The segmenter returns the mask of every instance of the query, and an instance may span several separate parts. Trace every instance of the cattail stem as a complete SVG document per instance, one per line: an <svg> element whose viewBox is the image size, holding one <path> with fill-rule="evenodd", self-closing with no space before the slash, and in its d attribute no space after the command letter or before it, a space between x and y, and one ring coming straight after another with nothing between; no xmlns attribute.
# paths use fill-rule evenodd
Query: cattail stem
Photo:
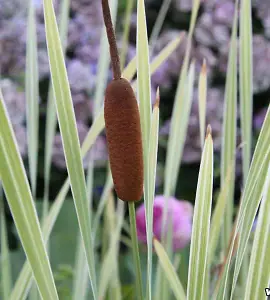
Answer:
<svg viewBox="0 0 270 300"><path fill-rule="evenodd" d="M135 265L136 273L135 271L136 281L136 286L137 298L135 299L143 300L142 282L142 278L140 260L139 250L137 236L136 219L135 210L135 206L134 202L128 202L129 211L130 225L131 236L133 257Z"/></svg>
<svg viewBox="0 0 270 300"><path fill-rule="evenodd" d="M112 64L113 75L114 79L120 79L121 77L120 60L118 51L117 47L115 34L113 26L112 21L108 0L102 0L102 4L103 16L107 34L107 36L110 48L110 52Z"/></svg>

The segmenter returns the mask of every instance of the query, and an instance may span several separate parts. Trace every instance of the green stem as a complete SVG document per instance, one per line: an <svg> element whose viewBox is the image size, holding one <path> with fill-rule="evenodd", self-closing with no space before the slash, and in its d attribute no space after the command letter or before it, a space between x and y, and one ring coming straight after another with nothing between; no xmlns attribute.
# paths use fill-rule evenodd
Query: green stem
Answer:
<svg viewBox="0 0 270 300"><path fill-rule="evenodd" d="M128 204L129 210L129 214L131 231L132 249L134 262L136 267L136 274L135 272L136 279L136 289L138 297L137 299L139 300L143 300L142 282L142 278L140 260L139 250L137 236L136 222L135 211L135 207L134 202L129 202Z"/></svg>

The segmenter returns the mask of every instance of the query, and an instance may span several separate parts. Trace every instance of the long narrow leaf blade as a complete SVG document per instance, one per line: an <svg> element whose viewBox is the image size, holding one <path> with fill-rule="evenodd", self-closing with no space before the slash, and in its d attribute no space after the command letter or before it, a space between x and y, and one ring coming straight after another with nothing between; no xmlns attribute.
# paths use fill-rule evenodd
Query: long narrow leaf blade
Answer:
<svg viewBox="0 0 270 300"><path fill-rule="evenodd" d="M117 254L119 246L119 240L122 226L123 222L124 212L124 206L122 201L118 200L120 207L120 212L117 218L117 223L114 230L113 230L110 242L110 245L108 250L102 263L101 268L100 282L99 291L99 299L104 299L111 277L114 274L116 266L115 260L118 256Z"/></svg>
<svg viewBox="0 0 270 300"><path fill-rule="evenodd" d="M204 61L201 70L199 78L198 96L199 106L199 114L200 132L201 144L201 148L203 149L205 133L206 110L207 88L207 67L205 59Z"/></svg>
<svg viewBox="0 0 270 300"><path fill-rule="evenodd" d="M51 0L44 0L44 14L46 34L47 45L49 57L51 73L57 112L60 129L64 150L68 173L75 205L77 216L86 254L90 278L94 299L98 298L97 297L95 266L93 244L91 233L91 223L89 210L87 204L87 199L86 186L80 150L80 147L74 112L65 64L59 35L53 5Z"/></svg>
<svg viewBox="0 0 270 300"><path fill-rule="evenodd" d="M239 40L240 44L239 80L240 82L240 101L241 123L241 129L243 146L242 150L243 164L243 181L245 184L247 177L250 163L251 159L251 147L252 131L252 127L253 85L253 70L252 51L253 53L252 44L252 16L251 18L252 11L251 4L251 0L241 0L240 15L240 36Z"/></svg>
<svg viewBox="0 0 270 300"><path fill-rule="evenodd" d="M143 146L144 174L144 198L146 210L146 214L150 212L149 209L149 201L150 197L149 192L150 187L149 176L149 167L148 163L149 149L149 139L151 123L151 115L150 72L148 39L146 21L145 9L145 5L143 0L138 0L137 3L137 93L139 101L139 105L141 121L141 125ZM151 289L148 285L147 292L147 299L151 300ZM149 218L146 215L146 228L147 232L149 231L148 227L150 226L148 223ZM134 248L133 255L136 259L136 253ZM139 280L137 283L141 286ZM141 294L142 290L137 292ZM140 294L139 297L143 297ZM133 239L135 238L133 235Z"/></svg>
<svg viewBox="0 0 270 300"><path fill-rule="evenodd" d="M188 121L191 109L193 95L195 68L195 62L192 62L187 78L185 79L184 96L183 100L180 97L180 89L181 83L179 83L177 88L174 107L170 133L167 149L167 153L165 171L165 176L164 193L167 198L175 191L177 179L185 139L187 131ZM165 281L163 280L160 267L158 269L156 278L156 295L159 295L159 299L163 299L164 297L168 297L168 292L167 285L161 283ZM167 212L168 210L168 201L166 200L165 202L162 219L162 228L165 228ZM168 235L166 244L170 247L172 238L172 231L170 230ZM165 240L165 235L162 231L162 240ZM166 248L167 253L170 253L168 248ZM184 97L186 101L183 101Z"/></svg>
<svg viewBox="0 0 270 300"><path fill-rule="evenodd" d="M3 300L8 300L12 289L12 282L11 265L9 249L7 231L6 217L5 215L3 202L1 198L2 191L1 182L0 183L0 225L1 231L0 235L1 249L0 261L1 269L1 283L2 289L1 289Z"/></svg>
<svg viewBox="0 0 270 300"><path fill-rule="evenodd" d="M185 300L186 296L183 287L169 258L165 250L161 244L157 239L154 239L154 246L160 262L160 263L167 278L169 286L170 285L173 292L177 300Z"/></svg>
<svg viewBox="0 0 270 300"><path fill-rule="evenodd" d="M54 225L61 209L69 189L69 184L68 180L66 180L49 211L49 212L44 221L42 228L43 235L45 243L48 241ZM22 269L17 279L9 300L21 300L25 299L29 290L31 283L32 273L28 262L27 260L24 264Z"/></svg>
<svg viewBox="0 0 270 300"><path fill-rule="evenodd" d="M191 242L191 246L189 264L187 295L188 300L203 300L205 294L209 294L205 290L208 285L207 282L208 277L206 273L208 270L207 261L208 263L208 255L210 228L210 223L212 199L213 185L213 144L210 126L207 130L207 135L201 161L196 195L195 202L192 233Z"/></svg>
<svg viewBox="0 0 270 300"><path fill-rule="evenodd" d="M47 101L46 118L45 141L45 155L44 178L44 199L43 214L43 218L47 213L48 207L49 189L50 177L51 165L53 146L53 140L55 135L57 120L55 105L53 89L51 82L50 83ZM67 36L69 17L70 0L63 0L61 3L60 21L59 30L63 51L64 54L65 52L67 41Z"/></svg>
<svg viewBox="0 0 270 300"><path fill-rule="evenodd" d="M223 125L222 145L221 156L221 187L223 187L228 170L231 166L232 170L232 180L229 181L226 209L224 215L223 236L225 249L228 245L232 228L234 201L233 203L234 189L235 158L236 144L237 113L237 36L238 4L237 0L235 6L235 11L232 34L231 36L229 56L227 71L225 94L224 104Z"/></svg>
<svg viewBox="0 0 270 300"><path fill-rule="evenodd" d="M181 152L178 156L178 160L175 160L175 154L176 144L181 144L178 140L179 134L182 130L185 136L187 131L181 129L183 124L179 125L179 121L182 122L182 120L179 116L179 113L183 107L188 108L189 104L186 104L185 94L186 90L185 86L187 78L190 55L191 46L194 29L197 18L200 2L199 0L195 0L193 6L191 20L189 30L186 50L183 65L180 73L175 99L172 116L170 133L168 143L168 148L166 156L165 174L164 193L167 197L175 193L176 184L180 166Z"/></svg>
<svg viewBox="0 0 270 300"><path fill-rule="evenodd" d="M270 159L270 150L269 146L270 134L270 106L269 106L257 143L253 157L243 195L238 214L239 216L236 223L236 229L233 236L231 246L226 261L225 267L222 273L219 285L216 289L218 299L224 299L224 294L227 288L227 283L230 265L234 246L236 241L236 237L242 227L244 229L239 236L239 247L237 253L237 258L235 268L234 282L235 284L239 272L244 253L243 251L246 246L251 230L253 223L261 198L263 186L267 173L267 163Z"/></svg>
<svg viewBox="0 0 270 300"><path fill-rule="evenodd" d="M138 0L137 5L137 92L139 100L140 106L141 125L142 129L144 152L144 160L146 160L148 153L149 137L151 117L151 111L150 76L149 53L148 40L146 23L145 6L143 0Z"/></svg>
<svg viewBox="0 0 270 300"><path fill-rule="evenodd" d="M245 296L245 300L252 299L257 300L264 299L265 295L264 289L269 286L270 274L270 259L269 255L270 243L270 220L269 216L270 206L270 164L268 170L268 175L265 183L263 200L260 209L257 226L254 239L251 258L250 259L250 266L246 286Z"/></svg>
<svg viewBox="0 0 270 300"><path fill-rule="evenodd" d="M27 28L27 35L26 58L26 74L25 85L27 105L26 104L27 116L27 128L28 150L28 157L30 174L30 178L33 196L35 198L36 190L37 164L38 152L39 109L39 89L38 66L37 41L37 37L35 15L35 10L33 1L28 1L29 3L28 21Z"/></svg>
<svg viewBox="0 0 270 300"><path fill-rule="evenodd" d="M42 297L46 299L58 299L58 297L44 243L34 204L23 163L19 152L12 126L8 117L1 92L0 93L0 172L3 186L14 221L27 258L30 264L39 290Z"/></svg>
<svg viewBox="0 0 270 300"><path fill-rule="evenodd" d="M147 242L148 246L147 265L148 265L147 270L148 275L147 279L148 299L152 299L152 293L151 289L152 283L152 252L153 244L152 246L153 234L153 210L155 191L156 168L157 164L158 139L159 119L159 100L160 102L159 88L156 97L156 103L155 103L152 115L151 122L149 152L149 196L147 210L146 214L148 226L147 229Z"/></svg>
<svg viewBox="0 0 270 300"><path fill-rule="evenodd" d="M227 172L227 173L224 184L219 194L213 214L211 222L210 238L208 255L209 257L209 263L213 262L215 252L221 232L223 221L224 212L226 208L229 189L230 185L230 181L232 180L232 167L230 167Z"/></svg>

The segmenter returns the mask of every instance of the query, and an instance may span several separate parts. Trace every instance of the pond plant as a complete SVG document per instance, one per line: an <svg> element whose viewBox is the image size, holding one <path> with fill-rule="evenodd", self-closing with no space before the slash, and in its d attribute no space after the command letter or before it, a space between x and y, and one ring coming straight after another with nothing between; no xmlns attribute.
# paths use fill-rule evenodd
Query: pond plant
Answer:
<svg viewBox="0 0 270 300"><path fill-rule="evenodd" d="M29 0L25 68L26 114L26 128L27 150L19 148L18 141L21 137L17 132L8 105L0 90L0 180L26 259L16 279L11 272L12 256L8 246L7 227L3 203L0 201L1 227L1 300L40 299L50 300L65 299L161 299L195 300L216 299L264 299L269 291L270 273L270 137L270 112L269 105L261 120L261 127L254 152L252 136L253 75L254 68L252 40L252 0L236 0L231 8L231 35L228 50L221 139L220 188L215 202L213 193L215 156L211 123L206 124L208 90L207 85L207 60L202 61L198 82L198 115L200 134L200 162L194 206L185 200L177 200L175 195L193 99L197 63L191 56L192 40L200 6L200 0L193 1L188 35L179 35L151 58L152 50L148 38L144 0L137 0L136 31L136 56L124 66L133 2L128 1L123 42L119 57L113 24L117 24L116 13L118 0L99 0L104 16L105 26L103 30L104 38L99 49L100 57L95 96L93 112L93 122L81 146L76 120L72 90L82 81L70 82L65 61L65 55L70 2L62 0L58 17L52 0L43 0L43 14L51 78L47 102L45 175L46 180L42 214L38 215L36 207L39 118L39 100L38 42L34 2ZM168 136L164 174L164 190L162 195L155 195L159 133L159 116L162 100L159 89L155 89L154 101L152 95L151 77L168 58L185 39L185 50L176 91ZM70 188L79 227L75 263L73 270L63 267L57 272L52 271L50 247L51 235ZM68 176L51 206L48 197L51 159L56 123L59 127ZM109 158L107 177L97 208L93 206L93 182L95 163L94 152L89 152L104 129L106 133ZM128 261L132 278L129 285L124 284L121 274L121 246L123 242L134 258ZM234 195L235 187L236 157L241 152L243 179L239 206L235 207ZM65 294L61 288L61 276L71 277L71 293ZM112 81L107 85L110 56L112 64ZM239 146L237 132L237 119L240 114L241 132ZM22 157L27 151L28 169L24 165ZM125 205L129 208L129 223L125 219ZM83 160L86 155L90 155L86 166ZM158 23L155 32L161 27ZM187 271L183 270L186 261Z"/></svg>

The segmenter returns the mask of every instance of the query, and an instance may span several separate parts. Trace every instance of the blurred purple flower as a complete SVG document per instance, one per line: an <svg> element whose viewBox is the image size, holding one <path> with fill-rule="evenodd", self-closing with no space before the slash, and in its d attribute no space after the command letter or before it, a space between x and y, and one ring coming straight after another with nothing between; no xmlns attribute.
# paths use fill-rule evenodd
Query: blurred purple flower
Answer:
<svg viewBox="0 0 270 300"><path fill-rule="evenodd" d="M184 58L187 42L186 35L180 44L171 54L167 59L152 76L152 82L156 88L158 86L168 88L171 86L172 81L172 77L178 77L180 72L182 63ZM169 29L171 30L166 30L162 32L156 43L154 48L153 57L155 56L165 47L173 40L181 35L181 31L177 30ZM192 57L194 54L194 49L192 46L191 55Z"/></svg>
<svg viewBox="0 0 270 300"><path fill-rule="evenodd" d="M71 0L71 8L74 13L78 15L83 15L87 17L92 24L97 24L101 25L103 24L102 13L102 8L99 1L93 0Z"/></svg>
<svg viewBox="0 0 270 300"><path fill-rule="evenodd" d="M267 40L261 35L254 35L253 38L253 62L254 60L253 69L253 89L254 93L257 93L269 89L270 85L270 67L269 69L270 61L270 42Z"/></svg>
<svg viewBox="0 0 270 300"><path fill-rule="evenodd" d="M168 220L172 220L173 237L173 247L174 251L183 248L189 244L191 237L192 229L192 225L193 207L190 202L186 201L179 201L175 198L171 197L167 199L168 203L168 208L165 225L164 233L166 234L169 229L169 224ZM157 239L161 240L162 230L162 217L166 199L161 195L155 197L154 201L153 214L153 234ZM147 242L146 235L145 209L145 205L142 203L136 212L136 219L138 239L145 244Z"/></svg>
<svg viewBox="0 0 270 300"><path fill-rule="evenodd" d="M84 91L86 92L90 92L93 87L95 86L95 82L96 78L91 73L91 69L87 65L82 63L80 60L74 59L67 63L67 70L70 87L72 92L76 93Z"/></svg>
<svg viewBox="0 0 270 300"><path fill-rule="evenodd" d="M25 32L26 24L26 20L15 16L15 17L9 20L4 21L0 26L0 73L7 75L17 75L21 72L24 72L25 62L25 42L23 38Z"/></svg>
<svg viewBox="0 0 270 300"><path fill-rule="evenodd" d="M228 26L231 26L233 21L235 4L233 0L217 0L213 1L204 1L206 9L214 10L213 11L213 19L217 22L221 24L224 24Z"/></svg>
<svg viewBox="0 0 270 300"><path fill-rule="evenodd" d="M48 56L47 51L46 49L39 49L38 52L38 64L39 78L40 80L46 77L49 77L50 71L49 60Z"/></svg>
<svg viewBox="0 0 270 300"><path fill-rule="evenodd" d="M0 79L0 86L8 113L15 135L18 145L21 156L23 157L26 155L27 147L27 140L26 129L23 124L25 118L26 110L25 95L19 88L15 83L8 79Z"/></svg>
<svg viewBox="0 0 270 300"><path fill-rule="evenodd" d="M96 141L91 149L87 154L83 160L83 165L84 169L87 169L89 160L91 154L93 158L96 166L100 167L105 165L107 161L107 150L105 138L102 136L98 136L96 140ZM61 136L59 132L55 137L54 140L54 145L52 159L53 162L57 167L61 169L65 169L66 167L65 159L64 154ZM89 129L85 124L81 123L77 123L77 128L79 137L80 145L83 142L87 134Z"/></svg>
<svg viewBox="0 0 270 300"><path fill-rule="evenodd" d="M15 135L16 139L19 149L19 151L22 157L25 157L27 154L27 137L26 128L24 126L20 125L14 125L13 128Z"/></svg>
<svg viewBox="0 0 270 300"><path fill-rule="evenodd" d="M191 0L174 0L173 2L174 8L181 12L190 12L192 9L193 5L193 1Z"/></svg>
<svg viewBox="0 0 270 300"><path fill-rule="evenodd" d="M15 83L8 79L4 79L0 80L0 85L8 112L10 120L11 120L12 124L17 125L22 123L25 119L26 109L25 96L23 92L18 90L20 89L18 87Z"/></svg>
<svg viewBox="0 0 270 300"><path fill-rule="evenodd" d="M80 14L75 16L75 18L71 19L69 23L68 38L68 49L74 53L77 59L79 59L84 63L97 63L100 53L100 42L102 31L102 23L97 22L92 18L90 18L82 14ZM97 3L99 7L100 3Z"/></svg>
<svg viewBox="0 0 270 300"><path fill-rule="evenodd" d="M0 23L1 25L1 21L12 18L15 15L22 15L26 13L26 7L27 7L24 2L25 1L17 0L10 0L8 1L4 0L0 0L0 8L1 6L0 13Z"/></svg>
<svg viewBox="0 0 270 300"><path fill-rule="evenodd" d="M201 157L201 149L200 134L199 119L198 96L198 91L196 88L194 91L194 96L189 121L188 128L183 154L182 161L185 163L196 163L200 161ZM212 133L214 145L214 149L219 152L221 145L222 129L223 107L224 94L223 90L216 88L208 88L207 95L206 120L206 124L210 124L212 128ZM165 136L169 134L170 126L170 120L167 120L163 125L160 130L160 134L165 135Z"/></svg>
<svg viewBox="0 0 270 300"><path fill-rule="evenodd" d="M26 49L27 31L26 32L27 24L27 20L26 16L16 15L13 18L5 20L2 24L0 22L0 50L1 54L0 59L0 73L10 76L17 76L25 72ZM46 46L45 31L44 24L37 23L37 37L38 53L39 75L40 79L41 79L49 75L49 64Z"/></svg>
<svg viewBox="0 0 270 300"><path fill-rule="evenodd" d="M92 116L92 103L90 98L86 95L82 93L78 94L73 97L74 104L74 107L75 115L77 123L82 123L87 124L89 120ZM83 101L78 101L80 97L81 100L81 98L85 100Z"/></svg>
<svg viewBox="0 0 270 300"><path fill-rule="evenodd" d="M253 0L253 5L256 10L257 15L261 20L263 24L265 30L265 34L269 39L270 37L270 1L266 0Z"/></svg>

